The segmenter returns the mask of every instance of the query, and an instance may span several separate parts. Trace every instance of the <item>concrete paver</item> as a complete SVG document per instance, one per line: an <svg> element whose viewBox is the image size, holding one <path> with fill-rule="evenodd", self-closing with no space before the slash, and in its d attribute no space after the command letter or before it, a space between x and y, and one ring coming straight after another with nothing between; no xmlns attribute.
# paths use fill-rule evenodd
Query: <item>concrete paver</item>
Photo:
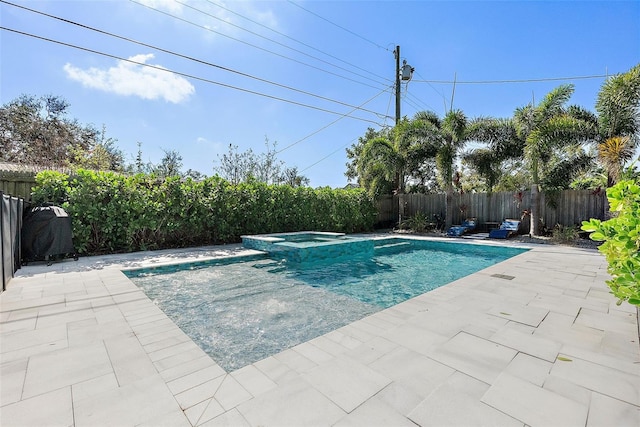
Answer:
<svg viewBox="0 0 640 427"><path fill-rule="evenodd" d="M481 401L519 420L532 427L557 425L562 426L570 426L585 425L589 407L535 385L525 380L518 378L507 373L503 373L492 385L482 398Z"/></svg>
<svg viewBox="0 0 640 427"><path fill-rule="evenodd" d="M640 425L640 411L637 407L601 394L593 392L591 398L587 426L592 427L600 426L604 427L608 426L631 427Z"/></svg>
<svg viewBox="0 0 640 427"><path fill-rule="evenodd" d="M182 426L333 425L339 426L412 425L521 425L635 426L640 424L640 352L638 344L638 310L626 304L618 307L606 286L606 261L597 251L556 246L532 246L531 251L228 374L154 305L120 270L128 268L252 253L233 246L115 255L60 262L50 266L33 264L21 269L0 297L0 422L1 426L96 425Z"/></svg>
<svg viewBox="0 0 640 427"><path fill-rule="evenodd" d="M381 390L392 381L368 367L346 358L337 358L316 367L301 377L348 413L352 411Z"/></svg>
<svg viewBox="0 0 640 427"><path fill-rule="evenodd" d="M409 414L409 418L419 425L425 426L429 425L438 426L457 426L486 425L523 427L522 422L480 401L476 398L445 383L435 390Z"/></svg>
<svg viewBox="0 0 640 427"><path fill-rule="evenodd" d="M456 370L464 373L479 380L490 384L509 364L516 355L518 351L512 349L469 334L465 332L461 332L447 342L431 351L426 355L439 362Z"/></svg>
<svg viewBox="0 0 640 427"><path fill-rule="evenodd" d="M3 400L0 410L0 421L3 427L46 426L69 426L74 425L74 412L72 402L72 398L71 387L65 387L53 391L5 405Z"/></svg>

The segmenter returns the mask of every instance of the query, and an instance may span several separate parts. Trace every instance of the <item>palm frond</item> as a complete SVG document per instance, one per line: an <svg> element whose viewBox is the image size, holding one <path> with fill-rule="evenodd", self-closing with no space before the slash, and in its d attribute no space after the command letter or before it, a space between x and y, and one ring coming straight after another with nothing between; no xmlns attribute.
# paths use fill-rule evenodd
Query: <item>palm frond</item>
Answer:
<svg viewBox="0 0 640 427"><path fill-rule="evenodd" d="M457 147L462 146L466 140L466 131L468 120L464 113L460 110L452 110L446 114L442 124L442 129L449 137L451 143Z"/></svg>
<svg viewBox="0 0 640 427"><path fill-rule="evenodd" d="M434 125L435 127L440 128L441 126L441 121L439 117L435 112L431 111L420 111L415 114L413 120L416 121L421 121L428 122Z"/></svg>
<svg viewBox="0 0 640 427"><path fill-rule="evenodd" d="M607 139L616 136L623 136L637 134L640 130L640 120L639 116L640 104L640 63L625 73L616 75L609 78L604 82L598 94L595 108L598 113L602 138Z"/></svg>
<svg viewBox="0 0 640 427"><path fill-rule="evenodd" d="M536 108L536 119L538 122L545 121L554 116L564 112L564 106L573 94L575 88L573 84L565 84L557 87L547 94Z"/></svg>
<svg viewBox="0 0 640 427"><path fill-rule="evenodd" d="M634 145L630 137L626 136L622 137L613 137L606 140L598 145L598 158L607 170L610 178L609 184L613 184L618 181L619 178L625 163L632 159L634 155Z"/></svg>
<svg viewBox="0 0 640 427"><path fill-rule="evenodd" d="M498 180L501 172L500 169L501 160L492 149L481 148L479 149L475 149L463 155L463 161L469 164L486 182L488 192L491 193Z"/></svg>

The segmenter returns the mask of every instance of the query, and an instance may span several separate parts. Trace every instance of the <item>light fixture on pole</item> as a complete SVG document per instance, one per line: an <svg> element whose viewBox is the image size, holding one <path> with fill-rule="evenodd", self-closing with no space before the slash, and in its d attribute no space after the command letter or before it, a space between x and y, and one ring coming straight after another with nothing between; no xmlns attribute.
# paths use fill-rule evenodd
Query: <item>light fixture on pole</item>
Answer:
<svg viewBox="0 0 640 427"><path fill-rule="evenodd" d="M396 125L400 122L401 114L401 81L406 82L410 81L415 70L415 69L408 64L406 60L403 60L403 65L400 69L400 46L396 46L396 49L394 50L394 54L396 61L395 95L396 97Z"/></svg>

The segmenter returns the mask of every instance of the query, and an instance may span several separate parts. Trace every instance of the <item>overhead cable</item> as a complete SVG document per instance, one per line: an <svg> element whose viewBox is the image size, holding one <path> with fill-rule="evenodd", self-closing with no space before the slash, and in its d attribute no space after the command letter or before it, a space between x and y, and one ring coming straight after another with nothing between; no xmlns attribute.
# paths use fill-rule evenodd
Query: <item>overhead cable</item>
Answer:
<svg viewBox="0 0 640 427"><path fill-rule="evenodd" d="M282 149L276 152L276 155L302 142L329 127L348 116L354 112L358 109L370 102L374 99L386 92L391 88L389 88L382 91L373 97L369 99L363 103L358 107L350 112L345 114L332 122L324 126L301 139L295 142L290 144ZM392 118L388 116L385 116L385 121L387 117ZM381 126L380 124L377 125Z"/></svg>
<svg viewBox="0 0 640 427"><path fill-rule="evenodd" d="M350 72L355 75L371 81L378 84L384 84L365 75L356 73L346 68L334 64L321 58L309 54L301 50L292 47L240 26L227 21L207 12L197 8L191 5L177 0L173 0L177 3L185 7L217 20L233 27L249 33L255 36L263 39L300 54L344 71Z"/></svg>
<svg viewBox="0 0 640 427"><path fill-rule="evenodd" d="M422 77L418 71L416 71L416 75L424 81L426 81L429 87L442 98L444 103L444 107L445 111L447 110L446 103L446 98L442 92L442 91L437 90L433 85L424 79L424 77Z"/></svg>
<svg viewBox="0 0 640 427"><path fill-rule="evenodd" d="M394 119L394 118L389 116L389 113L392 101L394 97L394 93L392 90L390 93L389 101L387 107L385 119L383 124L385 125L383 127L387 125L386 120L387 120L386 117Z"/></svg>
<svg viewBox="0 0 640 427"><path fill-rule="evenodd" d="M419 106L418 110L422 109L423 110L434 110L433 107L428 104L427 104L417 97L411 93L410 94L407 89L407 91L405 91L404 96L405 100L409 101L410 100L412 101Z"/></svg>
<svg viewBox="0 0 640 427"><path fill-rule="evenodd" d="M327 155L301 170L300 173L304 172L315 166L325 160L332 156L338 152L345 148L350 144L354 142L354 141L358 139L356 138L345 144Z"/></svg>
<svg viewBox="0 0 640 427"><path fill-rule="evenodd" d="M308 13L313 15L343 30L344 31L349 33L369 43L380 49L386 50L390 52L390 50L365 37L354 32L326 18L325 18L318 14L310 10L305 8L292 0L288 0L291 4L307 12Z"/></svg>
<svg viewBox="0 0 640 427"><path fill-rule="evenodd" d="M302 45L306 47L343 63L352 67L368 73L374 76L390 82L393 80L375 73L365 68L363 68L344 60L332 54L319 49L306 43L261 23L245 16L226 7L211 0L206 0L207 2L250 22L266 29L279 35Z"/></svg>
<svg viewBox="0 0 640 427"><path fill-rule="evenodd" d="M168 69L163 67L157 66L110 54L48 38L5 27L0 26L0 30L4 30L26 36L45 41L80 50L145 67L182 76L188 78L212 84L271 99L295 105L328 113L342 116L343 113L338 112L307 104L247 89L204 78ZM379 125L379 123L371 120L354 116L349 116L350 118Z"/></svg>
<svg viewBox="0 0 640 427"><path fill-rule="evenodd" d="M423 109L420 107L414 102L407 98L405 98L405 102L415 110L415 112L421 111Z"/></svg>
<svg viewBox="0 0 640 427"><path fill-rule="evenodd" d="M196 27L203 29L221 36L271 54L322 72L362 85L378 90L380 90L380 86L373 86L367 83L356 80L330 71L281 54L228 35L214 30L212 28L206 27L164 11L152 7L134 0L129 0L133 3L137 4L146 8Z"/></svg>
<svg viewBox="0 0 640 427"><path fill-rule="evenodd" d="M601 75L576 76L566 77L547 78L527 79L499 80L485 80L469 81L451 80L453 81L445 80L412 80L413 82L420 83L449 84L496 84L519 83L544 82L549 81L561 81L576 80L591 79L606 78L611 75L606 74Z"/></svg>
<svg viewBox="0 0 640 427"><path fill-rule="evenodd" d="M262 82L324 100L352 108L357 108L350 104L298 89L282 84L261 78L242 72L212 63L152 45L115 34L72 21L23 6L11 3L4 0L0 0L0 2L51 18L86 29L146 47L160 51L165 53L219 69L236 74ZM360 110L377 115L381 115L378 112L365 109Z"/></svg>

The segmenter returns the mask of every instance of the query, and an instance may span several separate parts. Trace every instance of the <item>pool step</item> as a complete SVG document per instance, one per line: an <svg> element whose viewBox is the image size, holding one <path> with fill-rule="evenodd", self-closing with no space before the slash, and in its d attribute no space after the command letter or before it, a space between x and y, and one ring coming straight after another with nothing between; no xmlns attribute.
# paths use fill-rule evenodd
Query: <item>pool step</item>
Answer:
<svg viewBox="0 0 640 427"><path fill-rule="evenodd" d="M410 243L408 242L399 242L395 243L391 243L385 244L379 246L375 246L375 249L384 249L388 248L395 247L410 245Z"/></svg>

